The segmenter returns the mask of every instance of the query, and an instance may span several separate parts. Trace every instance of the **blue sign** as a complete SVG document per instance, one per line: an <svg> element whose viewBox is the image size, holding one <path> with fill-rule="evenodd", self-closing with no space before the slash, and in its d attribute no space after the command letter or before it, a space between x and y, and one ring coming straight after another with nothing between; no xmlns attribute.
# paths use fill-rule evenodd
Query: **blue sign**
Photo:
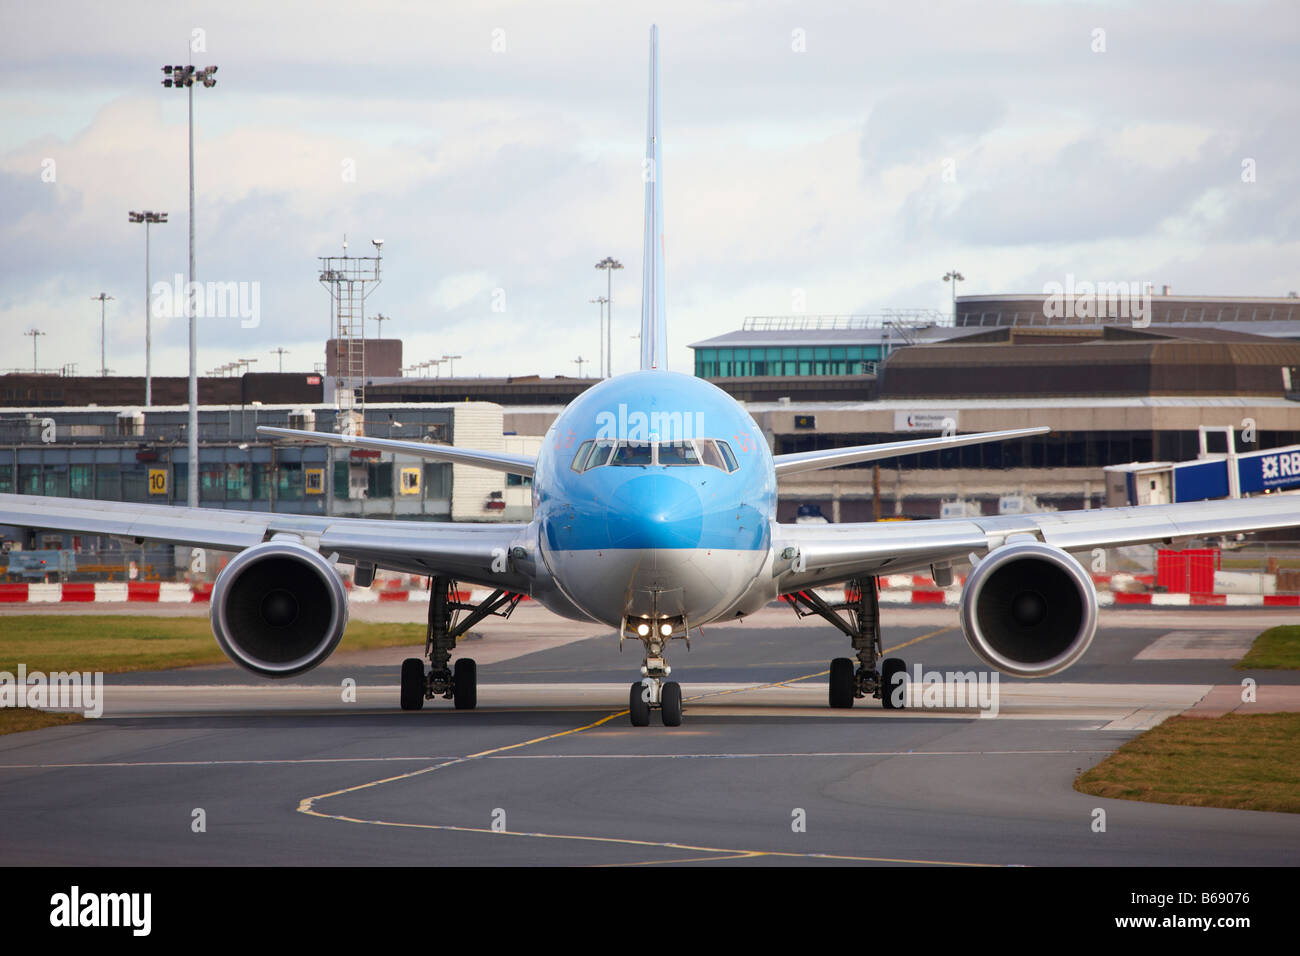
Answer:
<svg viewBox="0 0 1300 956"><path fill-rule="evenodd" d="M1248 493L1300 486L1300 450L1276 449L1239 457L1240 484L1242 493Z"/></svg>

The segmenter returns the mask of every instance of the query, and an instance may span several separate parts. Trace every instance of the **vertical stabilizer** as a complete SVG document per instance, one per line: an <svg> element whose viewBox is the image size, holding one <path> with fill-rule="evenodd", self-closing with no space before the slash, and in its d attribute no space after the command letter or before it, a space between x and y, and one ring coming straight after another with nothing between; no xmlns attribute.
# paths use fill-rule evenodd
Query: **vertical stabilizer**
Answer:
<svg viewBox="0 0 1300 956"><path fill-rule="evenodd" d="M662 196L661 186L662 182L657 27L652 25L650 35L649 97L646 152L643 167L643 179L645 183L645 219L643 245L643 274L641 330L641 369L666 369L666 320L664 294L664 250Z"/></svg>

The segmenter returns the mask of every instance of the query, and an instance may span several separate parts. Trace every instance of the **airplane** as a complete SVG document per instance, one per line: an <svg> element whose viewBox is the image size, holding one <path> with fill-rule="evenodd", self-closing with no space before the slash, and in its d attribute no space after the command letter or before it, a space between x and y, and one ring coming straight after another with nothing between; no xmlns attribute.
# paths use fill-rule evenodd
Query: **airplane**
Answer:
<svg viewBox="0 0 1300 956"><path fill-rule="evenodd" d="M683 723L682 690L665 659L669 645L705 625L745 617L783 598L799 616L818 616L845 633L855 655L830 662L827 703L839 709L871 696L890 710L904 705L905 664L882 655L878 577L927 568L937 586L951 585L954 565L971 564L958 612L969 648L987 665L1014 676L1043 677L1064 671L1087 651L1097 628L1097 598L1091 579L1072 551L1300 526L1300 509L1287 497L894 523L784 524L776 522L777 483L802 472L1048 432L1045 426L774 455L744 407L710 382L668 370L657 28L651 27L640 367L591 386L558 415L536 457L417 442L259 426L264 436L463 463L532 478L534 517L527 523L471 524L289 515L0 494L0 523L239 552L218 575L211 596L211 623L218 644L234 663L264 677L283 678L307 672L329 657L345 634L348 603L339 563L354 565L354 584L368 588L381 568L431 579L425 655L402 662L399 707L414 711L438 696L465 710L477 706L477 667L472 657L453 659L457 639L489 615L508 616L525 595L568 619L599 622L643 646L641 677L630 684L628 711L633 726L647 726L656 710L666 727ZM475 604L463 599L459 583L489 587L490 595ZM845 600L828 600L816 589L845 583Z"/></svg>

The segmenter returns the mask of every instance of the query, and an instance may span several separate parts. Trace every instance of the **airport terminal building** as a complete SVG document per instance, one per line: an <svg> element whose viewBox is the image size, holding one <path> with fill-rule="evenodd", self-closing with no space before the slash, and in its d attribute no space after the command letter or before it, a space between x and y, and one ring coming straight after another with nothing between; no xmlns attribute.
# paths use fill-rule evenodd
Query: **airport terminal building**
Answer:
<svg viewBox="0 0 1300 956"><path fill-rule="evenodd" d="M333 432L337 411L329 406L253 405L201 406L199 414L199 504L206 508L438 521L519 521L532 514L529 480L459 464L430 462L405 456L270 440L255 431L261 425ZM0 409L0 492L167 505L185 504L188 474L185 407L58 407ZM366 408L366 432L373 436L465 445L483 449L533 453L538 442L504 434L501 406L481 401L450 404L372 404ZM104 553L121 551L121 543L85 536L18 528L0 528L0 547ZM170 557L159 555L150 560L160 565L170 564Z"/></svg>
<svg viewBox="0 0 1300 956"><path fill-rule="evenodd" d="M782 483L780 519L792 521L800 505L813 505L832 521L986 513L1015 509L1100 507L1104 502L1105 467L1138 461L1195 459L1203 429L1232 429L1238 452L1300 443L1300 299L1150 296L1146 315L1063 315L1041 294L957 297L956 318L927 324L927 316L795 316L747 319L740 330L694 344L697 373L743 399L778 454L934 435L946 425L964 433L1048 424L1054 432L1034 438L903 457L880 464L816 472ZM857 347L874 359L841 372L835 360ZM780 348L780 378L765 374L774 368L768 355ZM774 334L802 336L802 345L774 341ZM784 357L795 348L793 365Z"/></svg>

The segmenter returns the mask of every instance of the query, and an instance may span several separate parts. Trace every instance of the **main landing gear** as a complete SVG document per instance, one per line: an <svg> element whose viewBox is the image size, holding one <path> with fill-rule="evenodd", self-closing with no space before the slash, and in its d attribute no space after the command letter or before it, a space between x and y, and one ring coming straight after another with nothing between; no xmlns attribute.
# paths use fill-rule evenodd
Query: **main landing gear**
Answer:
<svg viewBox="0 0 1300 956"><path fill-rule="evenodd" d="M499 589L477 605L460 601L452 579L441 576L430 577L430 595L425 655L430 663L427 670L423 658L408 658L402 663L400 701L402 710L420 710L425 700L440 696L453 701L455 709L474 709L477 703L477 668L474 659L460 658L452 668L450 658L458 639L491 613L508 618L523 595ZM457 614L462 611L471 612L458 621Z"/></svg>
<svg viewBox="0 0 1300 956"><path fill-rule="evenodd" d="M882 658L879 610L878 583L875 576L848 581L845 602L829 603L813 590L796 592L784 596L799 617L817 614L848 635L856 652L857 662L845 657L831 661L829 679L829 705L836 709L852 708L855 699L870 696L880 699L883 709L902 709L906 700L906 666L900 658Z"/></svg>
<svg viewBox="0 0 1300 956"><path fill-rule="evenodd" d="M639 727L649 726L651 710L659 710L664 727L681 726L683 714L682 690L678 682L665 680L672 671L665 661L665 649L667 642L675 638L686 640L689 650L689 627L684 619L654 619L630 618L624 622L620 639L635 638L643 642L645 653L641 669L643 678L629 686L629 714L631 725Z"/></svg>

